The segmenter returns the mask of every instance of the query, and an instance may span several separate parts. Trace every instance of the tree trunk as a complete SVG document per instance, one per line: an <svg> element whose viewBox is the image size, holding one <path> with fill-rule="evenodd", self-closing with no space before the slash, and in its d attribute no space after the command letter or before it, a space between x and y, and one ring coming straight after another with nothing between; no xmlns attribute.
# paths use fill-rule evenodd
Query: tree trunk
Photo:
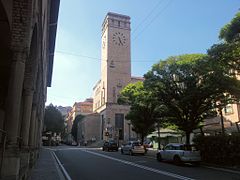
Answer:
<svg viewBox="0 0 240 180"><path fill-rule="evenodd" d="M158 148L160 151L161 147L160 136L160 127L159 123L157 123L158 137Z"/></svg>
<svg viewBox="0 0 240 180"><path fill-rule="evenodd" d="M185 132L186 134L186 145L190 145L190 132Z"/></svg>
<svg viewBox="0 0 240 180"><path fill-rule="evenodd" d="M223 137L225 134L224 121L222 112L222 108L219 108L218 110L220 115L221 121L221 125L222 133Z"/></svg>
<svg viewBox="0 0 240 180"><path fill-rule="evenodd" d="M144 136L145 135L141 134L141 141L142 145L144 141Z"/></svg>
<svg viewBox="0 0 240 180"><path fill-rule="evenodd" d="M203 127L200 127L200 131L202 136L204 136Z"/></svg>

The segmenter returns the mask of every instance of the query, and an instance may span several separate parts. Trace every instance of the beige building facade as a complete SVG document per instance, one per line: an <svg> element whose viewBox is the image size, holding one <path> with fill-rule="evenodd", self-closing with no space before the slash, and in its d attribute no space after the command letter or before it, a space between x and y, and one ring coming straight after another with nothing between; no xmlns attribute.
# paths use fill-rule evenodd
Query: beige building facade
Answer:
<svg viewBox="0 0 240 180"><path fill-rule="evenodd" d="M41 136L43 124L45 104L47 92L47 87L51 86L51 82L57 23L59 6L60 0L0 0L0 66L0 155L0 179L28 179L29 171L33 166L39 154L39 149L41 145Z"/></svg>
<svg viewBox="0 0 240 180"><path fill-rule="evenodd" d="M76 116L81 114L82 115L86 116L93 113L93 99L91 98L87 98L85 101L81 102L75 102L71 110L67 115L65 121L66 126L65 129L65 135L66 133L65 141L66 143L70 143L71 144L73 140L72 138L71 131L73 123L74 119L75 121Z"/></svg>
<svg viewBox="0 0 240 180"><path fill-rule="evenodd" d="M100 125L101 133L101 139L104 140L108 139L127 140L133 138L131 134L135 135L132 131L131 125L129 121L124 118L129 111L129 106L123 105L119 105L117 101L121 89L133 81L141 80L144 78L131 77L131 40L130 34L131 30L130 23L130 17L128 16L109 12L106 16L103 22L102 27L102 39L101 72L101 79L97 83L93 89L93 112L99 113L101 121ZM110 136L106 136L107 133Z"/></svg>
<svg viewBox="0 0 240 180"><path fill-rule="evenodd" d="M229 134L236 133L240 133L240 104L229 104L224 108L222 109L223 121L223 125L225 133ZM221 134L222 132L222 126L221 117L219 113L218 114L216 117L213 118L207 119L206 118L203 124L202 133L204 133L207 135L212 135Z"/></svg>
<svg viewBox="0 0 240 180"><path fill-rule="evenodd" d="M77 132L78 138L77 136L78 142L82 145L90 145L93 143L100 141L101 134L100 127L100 118L98 113L91 113L93 114L89 114L84 117L83 120L78 123L78 134Z"/></svg>

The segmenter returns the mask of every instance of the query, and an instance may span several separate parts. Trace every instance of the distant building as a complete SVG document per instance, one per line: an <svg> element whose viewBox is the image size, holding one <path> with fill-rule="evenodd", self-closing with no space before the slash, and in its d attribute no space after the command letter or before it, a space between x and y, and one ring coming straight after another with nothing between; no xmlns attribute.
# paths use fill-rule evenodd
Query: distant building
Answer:
<svg viewBox="0 0 240 180"><path fill-rule="evenodd" d="M88 145L95 142L100 140L101 135L100 128L100 117L98 113L93 113L85 116L78 124L78 142L82 145Z"/></svg>
<svg viewBox="0 0 240 180"><path fill-rule="evenodd" d="M57 106L56 108L60 111L63 117L65 118L70 111L71 111L72 107L70 106L64 106L66 107L62 106Z"/></svg>
<svg viewBox="0 0 240 180"><path fill-rule="evenodd" d="M223 118L223 123L225 131L225 133L230 134L238 132L239 134L240 130L240 104L229 104L222 110ZM206 135L214 135L221 134L222 132L222 128L221 117L219 113L218 113L216 117L212 118L205 119L203 123L203 127L201 129L193 131L196 133L203 133Z"/></svg>
<svg viewBox="0 0 240 180"><path fill-rule="evenodd" d="M65 119L65 126L66 124L65 133L69 135L66 137L67 141L72 141L71 132L72 127L73 123L74 119L75 121L76 116L82 114L80 115L85 115L85 116L89 114L93 113L93 100L92 98L88 98L83 102L75 102L73 106L70 111L67 115Z"/></svg>

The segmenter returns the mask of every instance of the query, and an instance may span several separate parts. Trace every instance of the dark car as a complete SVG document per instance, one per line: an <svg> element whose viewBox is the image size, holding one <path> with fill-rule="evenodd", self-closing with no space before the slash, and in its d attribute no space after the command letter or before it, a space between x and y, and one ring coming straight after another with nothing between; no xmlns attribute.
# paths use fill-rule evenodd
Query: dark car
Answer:
<svg viewBox="0 0 240 180"><path fill-rule="evenodd" d="M118 145L116 141L111 140L109 141L105 141L102 148L103 151L107 150L108 151L118 151Z"/></svg>

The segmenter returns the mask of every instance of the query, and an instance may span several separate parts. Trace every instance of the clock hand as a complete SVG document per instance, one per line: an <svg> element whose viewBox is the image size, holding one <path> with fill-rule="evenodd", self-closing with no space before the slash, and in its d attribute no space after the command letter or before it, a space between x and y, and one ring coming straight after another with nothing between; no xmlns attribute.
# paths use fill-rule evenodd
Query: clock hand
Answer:
<svg viewBox="0 0 240 180"><path fill-rule="evenodd" d="M118 37L120 44L123 45L123 44L120 37Z"/></svg>

